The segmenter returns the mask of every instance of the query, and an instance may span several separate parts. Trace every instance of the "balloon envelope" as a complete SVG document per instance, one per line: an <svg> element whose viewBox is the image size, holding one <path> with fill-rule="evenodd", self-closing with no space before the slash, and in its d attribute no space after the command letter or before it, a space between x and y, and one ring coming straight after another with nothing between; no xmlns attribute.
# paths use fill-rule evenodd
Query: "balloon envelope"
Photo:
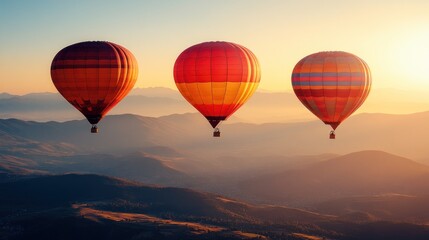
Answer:
<svg viewBox="0 0 429 240"><path fill-rule="evenodd" d="M292 77L292 84L295 94L302 103L306 107L321 120L326 124L329 124L334 130L349 116L362 105L369 93L371 86L371 74L368 66L362 59L352 54L338 51L336 52L321 52L309 55L298 62L293 70Z"/></svg>
<svg viewBox="0 0 429 240"><path fill-rule="evenodd" d="M95 125L120 101L126 96L133 87L136 81L138 73L138 68L136 60L132 53L122 46L110 42L92 41L87 41L74 44L66 47L57 53L52 62L51 69L51 77L55 86L62 96L85 116L91 124Z"/></svg>
<svg viewBox="0 0 429 240"><path fill-rule="evenodd" d="M218 122L225 120L243 105L255 91L260 81L260 71L259 64L254 54L246 48L238 44L227 42L205 42L190 47L182 52L178 57L174 66L174 78L177 87L186 100L196 108L209 121L214 129L220 123Z"/></svg>

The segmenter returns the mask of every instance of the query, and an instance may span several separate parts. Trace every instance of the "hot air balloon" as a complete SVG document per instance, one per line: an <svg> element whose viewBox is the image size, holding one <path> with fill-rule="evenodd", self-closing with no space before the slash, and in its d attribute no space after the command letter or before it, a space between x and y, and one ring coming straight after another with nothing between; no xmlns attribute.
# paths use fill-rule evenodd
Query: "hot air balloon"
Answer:
<svg viewBox="0 0 429 240"><path fill-rule="evenodd" d="M190 47L183 51L178 57L174 66L174 77L177 88L188 102L196 108L209 122L214 129L213 137L220 137L220 132L217 127L220 122L225 120L243 105L255 91L260 81L260 71L259 64L255 56L251 51L244 47L234 43L216 41L218 42L204 42Z"/></svg>
<svg viewBox="0 0 429 240"><path fill-rule="evenodd" d="M83 114L92 125L91 132L96 134L98 130L96 125L110 110L128 94L133 87L136 81L138 73L138 67L136 59L130 51L123 47L114 43L102 41L88 41L74 44L66 47L57 53L52 62L51 67L51 77L55 86L62 96L72 105Z"/></svg>
<svg viewBox="0 0 429 240"><path fill-rule="evenodd" d="M369 93L371 86L371 75L369 67L361 58L349 53L338 51L332 52L321 52L309 55L304 58L297 63L293 70L292 77L292 84L294 92L303 105L326 124L330 125L333 129L330 134L330 139L335 139L335 129L348 117L362 105Z"/></svg>

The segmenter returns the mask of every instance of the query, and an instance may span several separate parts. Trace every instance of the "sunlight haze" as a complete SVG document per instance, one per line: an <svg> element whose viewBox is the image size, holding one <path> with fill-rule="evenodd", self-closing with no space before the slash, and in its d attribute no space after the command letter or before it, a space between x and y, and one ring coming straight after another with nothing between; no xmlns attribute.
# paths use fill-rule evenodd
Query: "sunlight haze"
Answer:
<svg viewBox="0 0 429 240"><path fill-rule="evenodd" d="M194 1L190 0L176 1L86 1L61 2L53 1L8 1L1 2L0 15L1 42L0 53L0 91L15 94L23 94L31 92L56 92L50 78L50 64L56 53L64 47L77 42L89 40L105 40L115 42L128 48L137 58L140 71L136 87L166 87L175 89L172 73L174 63L178 55L189 46L206 41L224 40L238 43L252 50L260 61L262 74L260 88L272 91L291 91L290 76L294 65L301 59L309 54L321 51L339 50L353 53L366 61L373 73L373 88L392 88L412 91L417 90L429 91L429 82L426 76L429 34L429 2L417 0L407 1L308 1L247 1L243 0L229 1Z"/></svg>

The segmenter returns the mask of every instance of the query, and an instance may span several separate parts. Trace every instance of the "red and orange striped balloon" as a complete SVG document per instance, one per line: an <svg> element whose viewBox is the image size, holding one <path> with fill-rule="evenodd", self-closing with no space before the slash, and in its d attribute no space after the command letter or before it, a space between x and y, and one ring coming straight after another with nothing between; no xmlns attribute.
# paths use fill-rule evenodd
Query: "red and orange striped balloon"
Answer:
<svg viewBox="0 0 429 240"><path fill-rule="evenodd" d="M122 46L110 42L94 41L87 41L74 44L66 47L57 53L52 62L51 69L51 77L54 84L57 89L64 98L84 115L93 126L92 132L97 132L96 124L120 101L128 94L133 87L137 79L138 71L137 61L131 52Z"/></svg>
<svg viewBox="0 0 429 240"><path fill-rule="evenodd" d="M328 124L335 130L342 122L362 105L370 91L371 85L371 74L368 66L362 59L352 54L338 51L336 52L321 52L309 55L298 62L293 70L292 77L292 84L294 92L300 101L315 115L326 124ZM333 131L330 138L335 138Z"/></svg>
<svg viewBox="0 0 429 240"><path fill-rule="evenodd" d="M260 70L258 62L254 54L246 48L238 44L227 42L205 42L190 47L182 52L178 57L174 66L174 78L177 87L186 100L196 108L201 114L205 116L214 129L220 123L218 122L225 120L244 104L255 91L260 81Z"/></svg>

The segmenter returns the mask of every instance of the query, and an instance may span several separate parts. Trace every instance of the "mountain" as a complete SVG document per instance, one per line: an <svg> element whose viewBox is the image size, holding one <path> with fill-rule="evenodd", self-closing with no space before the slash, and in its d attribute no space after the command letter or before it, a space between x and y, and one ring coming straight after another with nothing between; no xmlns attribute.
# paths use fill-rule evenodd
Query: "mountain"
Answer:
<svg viewBox="0 0 429 240"><path fill-rule="evenodd" d="M0 98L0 118L17 118L25 120L46 121L65 121L70 120L81 119L84 117L77 111L58 93L33 93L20 96L4 93ZM234 118L247 122L255 123L268 122L288 122L300 120L307 120L313 117L301 104L294 95L293 93L286 93L256 92L248 102L234 114ZM191 112L198 112L181 95L177 90L167 88L158 87L154 88L136 88L131 91L129 95L122 100L109 114L125 114L129 113L153 117L175 114L181 114Z"/></svg>
<svg viewBox="0 0 429 240"><path fill-rule="evenodd" d="M82 152L106 152L111 153L137 151L143 148L163 146L179 149L186 152L189 149L181 147L182 145L191 146L196 141L207 140L211 140L212 129L205 119L196 114L177 114L159 118L147 117L128 114L124 115L118 115L108 116L99 123L99 134L89 134L90 124L85 120L61 122L43 122L25 121L14 119L0 120L0 131L11 136L47 143L67 143L77 147ZM118 139L127 139L127 141L118 141Z"/></svg>
<svg viewBox="0 0 429 240"><path fill-rule="evenodd" d="M267 206L256 206L230 199L217 195L179 188L147 186L137 182L133 182L121 179L95 175L67 174L66 175L46 176L31 178L13 182L1 183L0 188L3 194L0 198L1 204L23 204L37 207L50 206L60 206L74 202L93 202L120 199L139 202L145 211L156 215L169 212L194 216L226 217L231 215L240 215L242 219L252 218L256 215L265 215L261 218L270 218L272 214L265 214L263 213L282 214L290 214L291 219L301 218L309 222L333 218L329 216L325 216L297 209L291 209L283 207ZM285 221L287 220L288 215L284 215Z"/></svg>
<svg viewBox="0 0 429 240"><path fill-rule="evenodd" d="M17 118L25 120L48 121L63 121L79 119L83 119L82 114L75 109L58 93L34 93L21 96L16 96L4 94L0 97L0 118ZM171 89L157 88L155 89L136 89L134 94L131 94L121 101L109 114L118 114L133 113L148 116L156 117L176 113L196 112L177 92Z"/></svg>
<svg viewBox="0 0 429 240"><path fill-rule="evenodd" d="M126 141L116 141L112 135L108 141L112 146L116 144L117 148L110 147L116 154L103 153L103 149L109 149L109 147L94 150L93 145L99 145L98 139L91 135L85 137L86 133L73 131L87 124L83 121L73 121L66 124L54 122L45 123L25 122L14 119L9 119L6 126L1 124L0 137L0 172L12 174L58 173L77 172L89 172L120 177L157 184L176 185L181 186L192 183L191 179L182 169L192 169L193 161L186 158L183 154L173 148L151 144L147 146L135 147L131 150L120 146L128 146ZM67 132L67 137L61 134Z"/></svg>
<svg viewBox="0 0 429 240"><path fill-rule="evenodd" d="M43 168L52 173L82 172L100 174L117 177L124 178L131 180L143 182L151 184L159 184L171 186L187 186L191 185L193 180L190 176L178 169L177 164L171 163L166 159L161 157L149 155L143 152L137 152L118 156L106 154L75 155L61 158L61 162L56 164L57 165Z"/></svg>
<svg viewBox="0 0 429 240"><path fill-rule="evenodd" d="M387 221L406 222L410 222L422 224L429 222L429 217L427 213L429 212L429 195L418 196L416 195L390 194L382 194L384 195L363 196L343 198L336 199L320 203L313 206L314 209L325 214L330 214L338 216L342 219L354 221L378 221L382 220Z"/></svg>
<svg viewBox="0 0 429 240"><path fill-rule="evenodd" d="M23 154L19 156L4 154L0 154L0 173L17 174L60 174L72 172L91 173L120 177L132 180L154 184L159 184L171 186L195 186L195 179L179 169L187 167L187 165L181 167L182 161L173 161L167 157L162 157L141 152L132 153L121 155L97 154L53 156L43 155L36 156Z"/></svg>
<svg viewBox="0 0 429 240"><path fill-rule="evenodd" d="M406 115L370 114L359 114L351 117L337 129L337 140L328 139L329 128L317 121L290 123L278 123L256 124L240 123L224 124L220 126L222 134L222 138L212 138L212 128L203 117L196 113L176 114L157 118L132 115L118 115L108 116L99 124L100 134L89 134L89 125L86 120L61 122L36 122L11 119L0 120L0 132L10 136L48 144L69 144L82 153L94 152L117 153L126 153L139 151L144 148L162 146L179 150L185 155L192 155L192 159L212 159L221 157L232 157L245 158L250 157L313 155L318 155L327 153L344 154L371 149L383 151L417 160L427 159L429 151L424 141L429 134L429 128L426 123L429 119L429 111ZM118 139L127 139L127 141L118 141Z"/></svg>
<svg viewBox="0 0 429 240"><path fill-rule="evenodd" d="M5 155L4 154L0 155L0 174L18 174L22 175L27 174L46 174L49 172L41 170L38 170L36 166L38 165L36 161L29 159L9 155Z"/></svg>
<svg viewBox="0 0 429 240"><path fill-rule="evenodd" d="M145 185L120 179L95 175L66 174L66 175L35 177L0 183L0 206L1 239L100 239L182 239L351 239L372 239L386 237L390 239L425 239L429 234L429 228L423 225L404 223L382 222L370 222L358 223L342 220L336 216L321 214L293 208L249 204L217 195L180 188L165 188Z"/></svg>
<svg viewBox="0 0 429 240"><path fill-rule="evenodd" d="M302 205L338 198L351 197L366 195L375 195L391 193L416 195L429 194L429 167L405 158L379 151L363 151L345 155L317 163L303 169L293 170L252 179L242 182L240 186L243 195L255 200Z"/></svg>
<svg viewBox="0 0 429 240"><path fill-rule="evenodd" d="M293 92L273 92L260 90L255 92L248 102L239 109L229 121L234 122L261 123L306 121L316 119L299 101ZM37 121L63 121L79 119L83 119L82 115L69 104L57 93L32 93L20 96L4 93L0 94L0 118L14 118ZM197 112L181 95L177 90L163 87L154 87L150 88L135 88L108 114L134 114L152 117L193 112ZM368 99L356 113L365 113L407 114L429 110L429 99L426 93L415 91L409 91L398 89L372 89Z"/></svg>
<svg viewBox="0 0 429 240"><path fill-rule="evenodd" d="M62 96L56 93L33 93L19 96L14 95L6 98L0 98L0 118L17 118L27 120L49 121L52 120L65 120L82 119L81 114L74 109L71 105L62 98Z"/></svg>
<svg viewBox="0 0 429 240"><path fill-rule="evenodd" d="M13 95L8 93L2 92L4 93L0 93L0 99L6 99L11 98L17 95Z"/></svg>
<svg viewBox="0 0 429 240"><path fill-rule="evenodd" d="M169 135L176 131L167 125L169 124L150 117L143 117L132 115L108 116L99 126L100 130L99 134L89 134L89 125L86 120L74 121L70 121L62 123L58 122L46 122L46 123L27 121L23 121L14 119L0 120L0 128L3 132L12 136L16 136L41 142L56 143L69 143L77 147L82 151L89 151L94 150L101 151L110 149L116 151L132 149L137 150L136 145L140 147L159 145L158 142L165 140L164 135ZM155 134L160 138L148 138ZM118 141L118 139L129 139L126 141ZM103 131L105 127L111 131Z"/></svg>
<svg viewBox="0 0 429 240"><path fill-rule="evenodd" d="M18 136L14 131L18 130L22 121L10 120L9 123L10 124L7 128L7 131L0 130L0 154L6 154L21 157L25 155L38 156L42 155L45 156L57 156L66 155L71 153L76 150L70 144L62 143L53 143L42 142ZM18 126L14 124L18 122Z"/></svg>
<svg viewBox="0 0 429 240"><path fill-rule="evenodd" d="M395 155L401 155L416 159L423 159L429 155L429 151L424 140L429 133L425 123L429 117L429 112L408 115L362 114L354 116L337 130L337 140L329 140L318 122L255 124L236 123L222 125L222 138L211 138L211 126L197 114L178 114L156 118L131 115L110 115L101 121L99 134L90 134L87 121L49 122L44 123L12 119L0 120L0 151L2 171L8 173L51 173L84 172L111 175L156 184L197 188L244 199L255 202L279 203L294 206L311 205L316 200L320 202L337 198L378 195L391 193L418 196L427 192L427 166Z"/></svg>
<svg viewBox="0 0 429 240"><path fill-rule="evenodd" d="M38 177L0 184L0 202L3 207L0 212L0 219L6 227L4 232L15 231L19 226L17 235L25 235L32 231L32 236L45 235L44 230L52 231L54 225L69 230L66 226L59 226L53 222L66 222L73 221L78 229L90 224L98 228L97 222L111 226L116 221L130 222L135 229L150 226L151 231L164 230L167 225L170 229L166 232L181 230L182 234L188 234L198 228L196 235L203 235L198 238L194 236L189 239L206 239L205 234L219 236L215 239L261 239L257 233L247 233L243 230L239 231L233 229L228 230L229 226L240 225L249 229L258 222L275 218L280 224L295 219L302 221L319 221L333 218L331 217L296 209L290 209L282 207L255 206L229 199L216 195L177 188L161 188L118 179L94 175L83 175L70 174L66 175ZM40 219L44 221L35 223L39 228L32 227L28 222L34 222ZM130 227L126 222L123 227L114 225L116 230ZM62 233L54 231L54 235ZM87 231L83 228L83 234Z"/></svg>
<svg viewBox="0 0 429 240"><path fill-rule="evenodd" d="M264 156L276 154L285 155L300 155L304 154L315 155L325 153L343 154L371 149L383 151L416 159L425 159L429 154L429 150L425 144L425 139L429 134L429 128L427 124L429 117L429 112L423 112L414 114L400 115L378 114L360 114L350 117L336 130L337 136L336 140L327 139L330 128L317 121L306 122L288 123L249 124L241 123L221 125L222 136L220 141L211 141L209 145L206 141L196 142L195 149L201 152L209 152L213 147L213 142L225 152L230 155L239 156L246 154L254 156Z"/></svg>

